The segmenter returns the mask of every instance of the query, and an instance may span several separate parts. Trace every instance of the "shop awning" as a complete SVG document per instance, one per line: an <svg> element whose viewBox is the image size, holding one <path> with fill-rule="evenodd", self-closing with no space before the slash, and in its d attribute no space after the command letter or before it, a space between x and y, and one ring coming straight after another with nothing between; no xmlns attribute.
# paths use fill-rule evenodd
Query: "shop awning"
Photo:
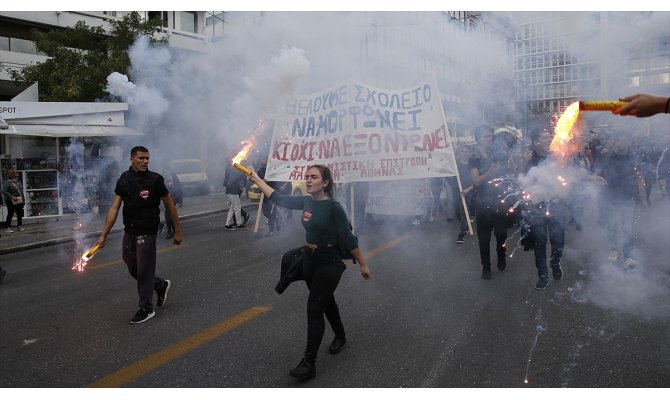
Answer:
<svg viewBox="0 0 670 400"><path fill-rule="evenodd" d="M0 131L0 133L9 135L30 136L61 137L104 137L127 136L142 136L145 134L133 129L121 126L66 125L55 125L33 124L27 124L25 125L9 125L8 129Z"/></svg>

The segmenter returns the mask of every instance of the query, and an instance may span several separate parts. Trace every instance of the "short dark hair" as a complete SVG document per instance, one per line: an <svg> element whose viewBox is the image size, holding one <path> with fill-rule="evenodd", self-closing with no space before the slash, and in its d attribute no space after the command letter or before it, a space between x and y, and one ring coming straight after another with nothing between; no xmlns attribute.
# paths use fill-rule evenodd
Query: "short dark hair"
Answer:
<svg viewBox="0 0 670 400"><path fill-rule="evenodd" d="M137 152L144 152L148 153L149 151L146 147L142 146L136 146L131 149L130 156L133 157L135 156Z"/></svg>
<svg viewBox="0 0 670 400"><path fill-rule="evenodd" d="M482 136L488 133L493 134L493 128L487 125L484 124L477 127L474 133L475 138L476 142L481 144L481 140Z"/></svg>
<svg viewBox="0 0 670 400"><path fill-rule="evenodd" d="M529 136L532 144L536 143L543 132L545 132L549 133L549 132L546 128L542 127L534 127L530 132Z"/></svg>

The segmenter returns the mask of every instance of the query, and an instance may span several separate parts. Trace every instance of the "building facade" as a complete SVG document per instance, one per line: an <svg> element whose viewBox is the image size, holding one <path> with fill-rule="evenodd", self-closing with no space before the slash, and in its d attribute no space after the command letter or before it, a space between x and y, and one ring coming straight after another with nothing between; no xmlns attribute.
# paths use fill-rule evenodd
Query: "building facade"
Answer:
<svg viewBox="0 0 670 400"><path fill-rule="evenodd" d="M627 18L631 24L639 24L642 30L645 13L632 12L627 14L605 12L537 12L533 13L510 13L518 26L515 33L513 55L515 98L518 114L524 115L527 124L559 114L571 103L578 100L608 100L617 98L616 94L644 92L660 93L670 93L670 27L653 38L643 40L631 47L618 47L624 40L617 40L613 32L620 32L620 21Z"/></svg>
<svg viewBox="0 0 670 400"><path fill-rule="evenodd" d="M80 20L91 26L99 26L108 31L111 27L110 21L119 20L129 12L114 11L86 12L76 11L14 12L0 11L0 114L9 125L0 132L0 157L3 179L9 168L17 168L23 184L27 218L58 217L62 215L101 211L110 202L110 177L119 172L117 163L121 158L122 149L118 146L122 136L134 136L143 134L125 127L123 112L114 108L129 109L125 103L38 103L36 85L23 92L11 80L8 70L46 61L48 57L38 53L32 40L32 29L48 30L74 26ZM161 34L172 48L185 52L207 52L212 37L222 34L223 23L217 13L176 11L146 11L139 14L145 18L160 17L163 28ZM0 214L3 218L6 211L2 207Z"/></svg>

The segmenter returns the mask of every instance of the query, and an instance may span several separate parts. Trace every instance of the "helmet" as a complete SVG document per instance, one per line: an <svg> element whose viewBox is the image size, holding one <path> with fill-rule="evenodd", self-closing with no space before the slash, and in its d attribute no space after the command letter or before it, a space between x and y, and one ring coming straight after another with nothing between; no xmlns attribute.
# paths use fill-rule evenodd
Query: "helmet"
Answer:
<svg viewBox="0 0 670 400"><path fill-rule="evenodd" d="M502 127L494 129L494 137L497 137L499 135L504 136L508 147L509 148L513 147L516 143L521 143L522 139L522 135L521 131L513 127L506 126Z"/></svg>

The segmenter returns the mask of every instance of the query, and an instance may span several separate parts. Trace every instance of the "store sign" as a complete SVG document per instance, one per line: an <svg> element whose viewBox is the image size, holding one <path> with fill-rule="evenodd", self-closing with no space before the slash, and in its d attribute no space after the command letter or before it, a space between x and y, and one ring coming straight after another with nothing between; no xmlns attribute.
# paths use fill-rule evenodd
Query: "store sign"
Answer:
<svg viewBox="0 0 670 400"><path fill-rule="evenodd" d="M64 125L86 125L109 126L125 126L124 112L128 110L128 103L65 102L0 102L0 116L10 125L14 124L13 120L18 120L15 124L41 124Z"/></svg>

